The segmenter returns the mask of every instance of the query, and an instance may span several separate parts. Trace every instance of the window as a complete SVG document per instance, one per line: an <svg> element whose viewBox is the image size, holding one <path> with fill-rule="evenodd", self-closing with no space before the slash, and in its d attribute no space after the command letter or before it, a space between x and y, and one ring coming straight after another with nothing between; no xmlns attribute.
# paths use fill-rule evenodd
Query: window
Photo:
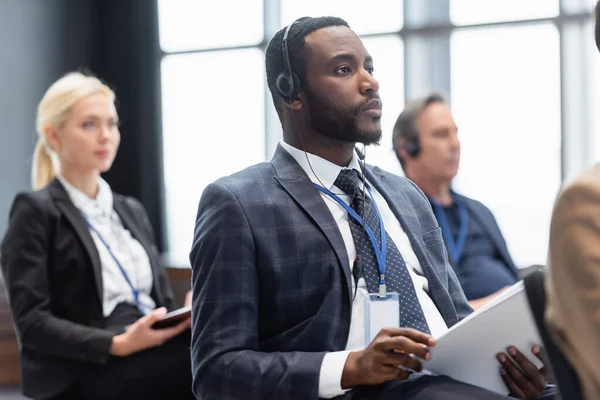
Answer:
<svg viewBox="0 0 600 400"><path fill-rule="evenodd" d="M330 15L340 17L347 21L353 30L360 35L376 33L395 32L399 30L402 26L403 19L402 15L403 9L403 0L380 0L369 2L368 5L364 1L352 0L304 0L300 1L296 0L281 0L282 18L284 27L299 17L308 16L314 17Z"/></svg>
<svg viewBox="0 0 600 400"><path fill-rule="evenodd" d="M600 56L591 40L592 9L597 0L451 0L429 1L379 0L368 3L356 0L224 0L216 2L193 0L157 0L162 57L163 128L167 235L174 265L186 265L198 200L206 185L219 177L270 158L281 137L281 127L265 83L264 48L272 33L302 16L336 15L346 20L360 36L375 62L375 76L379 82L383 108L381 146L367 149L367 161L394 173L403 174L391 145L392 128L403 107L405 94L418 97L426 90L439 90L449 95L463 146L461 169L455 183L456 189L486 204L496 216L517 265L545 264L550 213L562 176L579 167L578 156L586 156L586 162L600 161L600 66ZM563 43L577 43L577 27L590 26L589 46L559 46ZM589 105L589 112L574 112L579 94L574 88L583 88L580 103ZM590 65L565 79L565 65ZM522 20L528 24L505 25ZM566 149L561 149L561 130ZM404 24L405 18L419 25ZM561 93L561 86L572 89Z"/></svg>
<svg viewBox="0 0 600 400"><path fill-rule="evenodd" d="M167 53L212 48L260 44L263 38L263 0L228 0L210 1L188 0L158 0L160 43L162 49Z"/></svg>
<svg viewBox="0 0 600 400"><path fill-rule="evenodd" d="M559 38L557 29L552 24L541 24L533 26L504 28L468 29L455 32L451 39L451 61L452 109L459 128L462 150L461 168L455 183L458 191L482 202L492 210L503 232L514 260L520 267L546 263L549 223L554 199L559 189L561 173L561 131Z"/></svg>
<svg viewBox="0 0 600 400"><path fill-rule="evenodd" d="M450 0L450 8L451 20L454 24L463 25L514 20L523 20L557 16L559 12L559 0L504 0L500 1L486 0Z"/></svg>
<svg viewBox="0 0 600 400"><path fill-rule="evenodd" d="M264 55L258 48L166 56L162 63L163 139L164 175L167 224L167 236L169 240L169 262L180 266L189 265L188 257L193 236L194 223L199 199L204 188L210 183L222 176L227 175L264 160L265 156L264 103Z"/></svg>
<svg viewBox="0 0 600 400"><path fill-rule="evenodd" d="M218 178L270 158L281 135L281 128L265 82L263 38L264 32L273 30L264 19L263 4L276 5L262 0L230 0L208 3L192 0L158 0L160 46L166 54L161 64L162 88L163 152L168 248L168 263L178 266L189 265L188 256L191 245L198 202L205 187ZM376 60L376 75L380 82L385 113L382 121L384 134L382 145L368 152L368 159L391 170L400 170L391 147L391 130L403 101L403 54L402 41L397 34L367 38L365 44ZM287 24L304 15L338 15L346 19L358 33L381 33L398 31L402 25L402 0L381 0L366 9L363 2L334 0L326 2L313 0L301 1L280 0L281 21Z"/></svg>

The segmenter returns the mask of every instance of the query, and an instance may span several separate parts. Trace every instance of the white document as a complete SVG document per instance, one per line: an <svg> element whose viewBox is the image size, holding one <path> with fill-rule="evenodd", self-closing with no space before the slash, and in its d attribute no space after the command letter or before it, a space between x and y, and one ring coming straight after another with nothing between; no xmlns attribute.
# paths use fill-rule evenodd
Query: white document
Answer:
<svg viewBox="0 0 600 400"><path fill-rule="evenodd" d="M509 393L500 375L500 364L495 357L500 351L505 353L508 346L513 345L540 369L542 362L531 351L532 346L542 344L534 319L531 313L523 283L520 281L502 293L481 309L473 313L455 325L439 338L436 346L431 348L432 361L423 361L423 367L427 370L440 375L446 375L458 380L505 395Z"/></svg>

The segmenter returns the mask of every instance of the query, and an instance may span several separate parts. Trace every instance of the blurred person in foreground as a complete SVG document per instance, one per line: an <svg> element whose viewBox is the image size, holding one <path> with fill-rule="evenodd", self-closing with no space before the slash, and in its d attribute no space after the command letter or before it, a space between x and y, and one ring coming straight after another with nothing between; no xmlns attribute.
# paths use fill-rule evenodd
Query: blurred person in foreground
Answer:
<svg viewBox="0 0 600 400"><path fill-rule="evenodd" d="M600 164L597 164L578 176L560 192L555 203L551 221L547 276L546 281L547 298L546 320L553 338L575 370L581 383L585 398L591 400L600 399ZM600 2L596 7L595 42L600 51Z"/></svg>

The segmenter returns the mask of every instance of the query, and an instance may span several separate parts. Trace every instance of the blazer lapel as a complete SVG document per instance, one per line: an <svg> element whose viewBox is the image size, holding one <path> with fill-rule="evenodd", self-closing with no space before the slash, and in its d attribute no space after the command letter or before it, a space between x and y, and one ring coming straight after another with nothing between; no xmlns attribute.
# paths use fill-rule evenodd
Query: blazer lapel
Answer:
<svg viewBox="0 0 600 400"><path fill-rule="evenodd" d="M67 193L60 182L55 178L49 185L51 196L55 199L57 207L62 213L72 226L76 234L81 241L90 258L95 279L97 292L101 305L103 300L103 291L102 268L100 257L97 249L92 237L80 211L75 206L70 199Z"/></svg>
<svg viewBox="0 0 600 400"><path fill-rule="evenodd" d="M308 176L292 156L279 145L278 146L271 162L278 174L274 178L280 183L283 188L311 218L315 224L319 227L330 243L340 263L348 288L348 300L351 304L352 285L350 267L348 261L347 251L337 224L319 193Z"/></svg>

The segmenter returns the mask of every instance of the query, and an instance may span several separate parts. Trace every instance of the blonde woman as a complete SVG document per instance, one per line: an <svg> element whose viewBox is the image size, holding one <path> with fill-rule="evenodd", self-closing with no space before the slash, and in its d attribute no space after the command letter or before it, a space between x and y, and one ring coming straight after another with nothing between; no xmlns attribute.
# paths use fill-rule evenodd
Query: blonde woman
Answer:
<svg viewBox="0 0 600 400"><path fill-rule="evenodd" d="M70 73L53 84L40 102L37 114L38 141L34 155L32 178L35 191L18 194L11 209L9 227L1 245L2 267L21 349L22 389L25 396L42 399L83 399L192 398L189 353L189 320L172 327L158 330L150 328L173 304L173 294L159 261L151 226L143 206L134 199L113 193L100 174L110 169L119 146L120 138L114 93L98 79L78 73Z"/></svg>

